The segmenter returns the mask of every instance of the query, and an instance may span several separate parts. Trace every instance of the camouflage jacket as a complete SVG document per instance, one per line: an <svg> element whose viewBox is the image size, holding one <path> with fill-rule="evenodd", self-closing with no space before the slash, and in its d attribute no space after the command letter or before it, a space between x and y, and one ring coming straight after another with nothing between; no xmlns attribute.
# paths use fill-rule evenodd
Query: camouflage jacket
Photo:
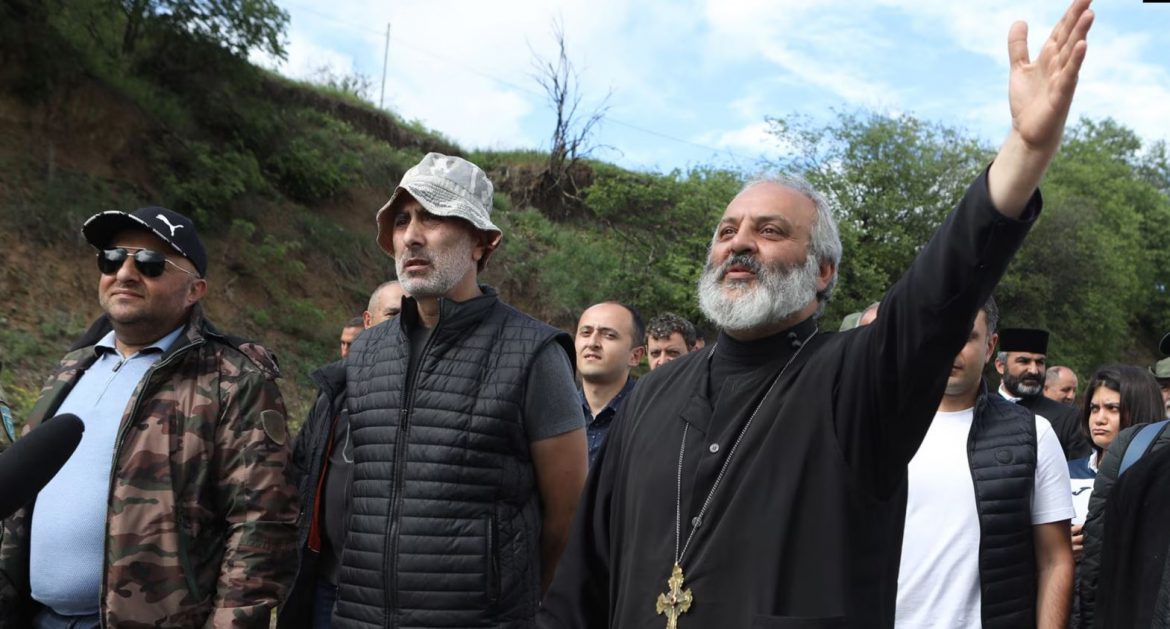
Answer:
<svg viewBox="0 0 1170 629"><path fill-rule="evenodd" d="M290 457L283 401L274 380L279 370L264 347L221 335L204 318L196 305L186 330L139 383L128 404L116 441L109 488L104 581L101 586L100 611L104 627L268 627L271 613L284 598L295 572L297 500L288 465ZM5 521L0 553L0 628L26 626L37 605L29 595L29 540L33 503ZM49 378L27 420L30 428L53 415L85 369L96 359L93 346L108 323L101 319L87 335L87 346L67 354Z"/></svg>
<svg viewBox="0 0 1170 629"><path fill-rule="evenodd" d="M10 445L14 437L14 427L11 410L8 403L7 396L1 384L0 387L0 451L5 450L8 445ZM3 370L3 363L0 363L0 374Z"/></svg>

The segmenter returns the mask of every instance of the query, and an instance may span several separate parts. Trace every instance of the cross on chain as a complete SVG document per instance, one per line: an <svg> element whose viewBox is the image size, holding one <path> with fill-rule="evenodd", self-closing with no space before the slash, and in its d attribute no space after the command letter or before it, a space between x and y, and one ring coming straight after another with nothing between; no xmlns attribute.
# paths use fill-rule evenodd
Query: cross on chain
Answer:
<svg viewBox="0 0 1170 629"><path fill-rule="evenodd" d="M668 592L658 595L656 606L657 614L667 616L667 629L677 629L679 617L690 609L693 599L691 589L682 590L684 578L681 566L675 563L668 581Z"/></svg>

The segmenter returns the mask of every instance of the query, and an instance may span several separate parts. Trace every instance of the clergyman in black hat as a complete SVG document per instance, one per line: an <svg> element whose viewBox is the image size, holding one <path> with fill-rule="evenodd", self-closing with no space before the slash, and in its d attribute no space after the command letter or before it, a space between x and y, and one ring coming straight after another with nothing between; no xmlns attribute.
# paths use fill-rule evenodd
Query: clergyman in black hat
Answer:
<svg viewBox="0 0 1170 629"><path fill-rule="evenodd" d="M1002 378L999 392L1002 396L1023 406L1049 421L1058 437L1067 458L1071 460L1088 456L1090 449L1088 443L1079 426L1076 409L1049 399L1043 395L1046 370L1049 333L1042 329L1006 328L1000 332L1000 345L995 365Z"/></svg>

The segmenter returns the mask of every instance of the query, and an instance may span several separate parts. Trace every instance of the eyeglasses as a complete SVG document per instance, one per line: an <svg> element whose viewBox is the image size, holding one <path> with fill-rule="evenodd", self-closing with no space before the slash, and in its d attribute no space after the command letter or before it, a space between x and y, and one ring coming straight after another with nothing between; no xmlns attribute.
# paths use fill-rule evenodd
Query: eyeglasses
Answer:
<svg viewBox="0 0 1170 629"><path fill-rule="evenodd" d="M150 278L157 278L163 274L168 263L178 270L198 279L198 274L187 270L173 262L162 253L148 249L140 248L119 248L101 250L97 255L97 259L99 271L105 275L115 275L122 267L127 257L133 257L137 270L143 275Z"/></svg>

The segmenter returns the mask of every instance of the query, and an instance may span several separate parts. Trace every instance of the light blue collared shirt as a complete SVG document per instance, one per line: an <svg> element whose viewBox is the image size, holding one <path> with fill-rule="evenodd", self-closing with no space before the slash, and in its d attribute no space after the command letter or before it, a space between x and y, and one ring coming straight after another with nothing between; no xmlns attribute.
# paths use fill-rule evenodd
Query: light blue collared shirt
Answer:
<svg viewBox="0 0 1170 629"><path fill-rule="evenodd" d="M176 341L184 329L180 327L129 357L122 357L116 349L114 331L107 334L92 348L98 358L80 377L59 408L57 414L74 413L84 422L85 430L77 449L53 479L38 495L32 518L30 552L30 585L33 599L64 615L81 615L97 613L104 568L104 546L111 470L115 445L122 419L134 390L150 369Z"/></svg>

